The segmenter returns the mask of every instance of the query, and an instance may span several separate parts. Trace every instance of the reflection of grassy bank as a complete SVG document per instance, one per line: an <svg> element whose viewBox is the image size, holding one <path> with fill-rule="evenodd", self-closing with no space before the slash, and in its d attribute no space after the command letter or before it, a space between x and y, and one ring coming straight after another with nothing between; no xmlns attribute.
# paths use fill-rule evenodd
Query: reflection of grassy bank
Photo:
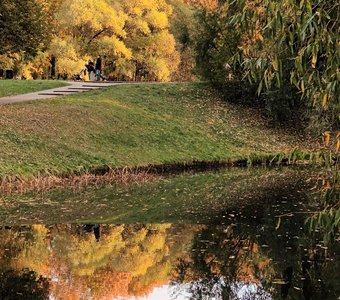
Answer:
<svg viewBox="0 0 340 300"><path fill-rule="evenodd" d="M15 95L24 94L34 92L60 87L66 86L68 84L65 82L59 81L37 80L0 80L0 97L10 96Z"/></svg>
<svg viewBox="0 0 340 300"><path fill-rule="evenodd" d="M154 164L191 162L195 160L232 160L288 151L300 142L298 137L276 129L270 129L255 110L219 102L214 95L205 84L147 84L143 85L117 86L102 90L55 99L17 105L0 107L0 137L2 144L0 151L0 177L15 177L26 178L39 175L55 175L81 173L103 166L121 167Z"/></svg>
<svg viewBox="0 0 340 300"><path fill-rule="evenodd" d="M260 169L249 169L233 170L217 173L185 174L178 176L163 178L141 185L136 184L107 186L98 189L88 188L79 191L63 190L32 194L28 193L21 195L8 195L4 200L0 213L1 219L8 224L57 223L81 222L120 223L162 223L166 222L179 223L211 223L220 222L220 218L228 212L234 209L240 211L244 206L259 207L285 197L294 200L299 199L303 202L306 196L303 192L299 195L299 191L306 189L304 180L310 171L297 171L290 169L271 170L259 168Z"/></svg>

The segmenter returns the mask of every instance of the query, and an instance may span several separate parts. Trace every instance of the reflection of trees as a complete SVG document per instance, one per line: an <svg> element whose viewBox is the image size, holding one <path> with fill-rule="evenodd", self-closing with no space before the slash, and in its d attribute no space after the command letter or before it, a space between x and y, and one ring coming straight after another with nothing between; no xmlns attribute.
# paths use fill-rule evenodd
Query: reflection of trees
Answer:
<svg viewBox="0 0 340 300"><path fill-rule="evenodd" d="M64 286L63 291L76 289L84 291L90 289L92 295L85 295L94 299L108 299L117 296L126 296L130 294L142 294L154 285L163 283L168 276L170 269L167 262L169 249L166 242L168 224L151 226L137 225L104 226L101 238L98 243L93 234L87 234L78 227L64 228L59 227L60 232L53 241L53 247L58 263L63 262L68 268L65 276L55 289L56 294L60 289L60 284ZM63 299L64 295L59 293L56 299Z"/></svg>
<svg viewBox="0 0 340 300"><path fill-rule="evenodd" d="M12 266L17 269L27 268L34 271L38 273L43 273L48 267L48 260L49 256L47 235L48 229L43 225L32 225L26 233L25 237L25 241L23 241L22 248L15 261L12 261Z"/></svg>
<svg viewBox="0 0 340 300"><path fill-rule="evenodd" d="M337 273L339 262L330 260L339 247L331 244L327 248L323 247L323 242L304 229L305 216L301 213L292 217L289 212L296 203L279 204L288 197L285 189L276 189L273 195L279 202L268 205L262 205L266 199L258 198L260 206L225 212L222 219L225 224L217 226L207 225L171 225L167 224L153 225L102 225L100 240L96 239L92 229L88 231L81 225L61 225L49 227L41 225L0 230L0 266L4 276L16 282L28 272L39 282L43 277L49 279L49 286L43 285L54 299L109 299L120 296L137 296L149 294L153 288L168 282L171 275L176 289L189 291L194 299L248 299L265 299L270 295L276 299L293 298L299 299L335 298L339 291ZM289 198L294 199L299 196L290 191ZM273 218L274 214L281 215L281 218Z"/></svg>
<svg viewBox="0 0 340 300"><path fill-rule="evenodd" d="M82 233L76 234L76 228L71 228L74 234L70 237L70 232L66 230L60 232L53 241L53 249L58 257L65 259L70 270L73 274L80 275L92 275L96 269L106 266L110 260L110 256L113 252L118 251L124 247L124 243L121 234L124 229L124 226L116 226L109 229L109 233L103 236L100 243L97 242L94 235Z"/></svg>
<svg viewBox="0 0 340 300"><path fill-rule="evenodd" d="M24 268L50 279L49 293L55 299L112 299L112 297L134 295L144 295L150 292L154 287L159 286L168 281L174 255L182 254L185 240L191 240L192 235L190 229L184 228L174 231L187 233L174 238L171 234L174 226L166 224L159 225L102 225L101 239L97 241L92 231L88 232L80 225L61 225L50 227L41 225L17 228L10 230L0 230L0 264L3 271L18 272Z"/></svg>
<svg viewBox="0 0 340 300"><path fill-rule="evenodd" d="M14 299L19 300L43 300L48 299L49 293L49 285L48 280L38 275L34 272L29 270L15 271L11 270L0 273L0 299L5 300L10 300Z"/></svg>
<svg viewBox="0 0 340 300"><path fill-rule="evenodd" d="M42 225L34 225L29 227L12 228L12 230L6 229L0 230L0 265L2 270L7 270L11 268L18 270L25 268L32 270L40 274L47 266L49 253L47 247L48 245L46 237L48 229Z"/></svg>
<svg viewBox="0 0 340 300"><path fill-rule="evenodd" d="M267 205L257 211L253 208L250 212L240 210L238 215L230 218L227 225L219 226L206 226L194 239L191 253L178 260L173 277L174 285L180 289L185 290L191 294L192 299L242 299L243 296L247 299L266 299L270 296L276 299L294 298L299 299L335 299L339 292L340 287L338 281L339 261L332 261L332 257L339 251L339 245L331 243L325 248L323 242L316 234L309 233L305 225L305 214L298 214L294 216L288 213L286 217L281 217L280 222L272 216L281 213L275 204ZM285 192L276 191L278 203L287 198ZM289 202L286 207L280 208L285 212L290 211ZM258 203L263 203L261 198Z"/></svg>
<svg viewBox="0 0 340 300"><path fill-rule="evenodd" d="M195 238L191 255L183 258L178 261L174 275L175 282L189 283L189 289L192 299L208 299L212 298L223 299L228 299L236 296L236 287L240 282L244 285L260 285L261 279L268 279L273 277L273 269L268 258L261 252L257 244L244 237L238 236L234 234L232 226L226 227L207 227Z"/></svg>
<svg viewBox="0 0 340 300"><path fill-rule="evenodd" d="M320 195L320 200L322 208L319 212L315 213L308 219L308 223L312 232L319 228L323 231L324 235L324 240L328 241L334 239L339 232L340 220L340 168L338 164L336 166L326 172L325 170L322 174L319 174L315 188L319 191Z"/></svg>

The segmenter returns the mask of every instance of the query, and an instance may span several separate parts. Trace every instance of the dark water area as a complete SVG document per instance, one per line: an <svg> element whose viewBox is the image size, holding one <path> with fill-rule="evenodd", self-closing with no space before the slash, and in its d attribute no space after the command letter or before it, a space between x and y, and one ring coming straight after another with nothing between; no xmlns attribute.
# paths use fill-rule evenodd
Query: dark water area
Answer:
<svg viewBox="0 0 340 300"><path fill-rule="evenodd" d="M123 186L106 186L81 190L61 190L42 193L4 196L0 214L2 221L0 232L0 299L204 299L340 299L340 241L339 228L332 223L327 227L327 219L319 216L322 209L320 199L322 195L315 182L326 185L319 172L303 169L258 169L254 170L238 170L214 173L188 174L166 178L148 184ZM313 216L320 220L312 221Z"/></svg>

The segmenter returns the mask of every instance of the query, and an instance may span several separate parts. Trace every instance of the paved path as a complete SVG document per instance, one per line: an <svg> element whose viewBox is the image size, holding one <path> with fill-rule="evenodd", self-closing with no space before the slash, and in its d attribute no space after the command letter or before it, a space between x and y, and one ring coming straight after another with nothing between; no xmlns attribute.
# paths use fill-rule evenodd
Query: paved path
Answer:
<svg viewBox="0 0 340 300"><path fill-rule="evenodd" d="M25 94L13 96L4 97L0 98L0 104L10 104L28 101L36 100L47 99L55 97L68 95L102 88L122 84L118 82L80 82L68 81L69 85L67 86L52 89Z"/></svg>

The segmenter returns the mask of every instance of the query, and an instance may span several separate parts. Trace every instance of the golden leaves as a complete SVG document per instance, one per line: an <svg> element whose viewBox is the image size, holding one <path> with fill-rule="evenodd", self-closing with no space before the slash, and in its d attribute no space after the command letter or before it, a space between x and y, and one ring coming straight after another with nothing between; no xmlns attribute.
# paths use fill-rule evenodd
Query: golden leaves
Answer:
<svg viewBox="0 0 340 300"><path fill-rule="evenodd" d="M327 147L330 143L330 132L328 131L324 133L324 142Z"/></svg>
<svg viewBox="0 0 340 300"><path fill-rule="evenodd" d="M327 93L323 95L322 102L322 106L325 107L327 103L328 97L328 93Z"/></svg>
<svg viewBox="0 0 340 300"><path fill-rule="evenodd" d="M332 142L331 136L331 132L328 131L324 133L324 142L325 146L333 148L335 151L335 153L338 153L340 149L340 131L337 132L333 141Z"/></svg>

